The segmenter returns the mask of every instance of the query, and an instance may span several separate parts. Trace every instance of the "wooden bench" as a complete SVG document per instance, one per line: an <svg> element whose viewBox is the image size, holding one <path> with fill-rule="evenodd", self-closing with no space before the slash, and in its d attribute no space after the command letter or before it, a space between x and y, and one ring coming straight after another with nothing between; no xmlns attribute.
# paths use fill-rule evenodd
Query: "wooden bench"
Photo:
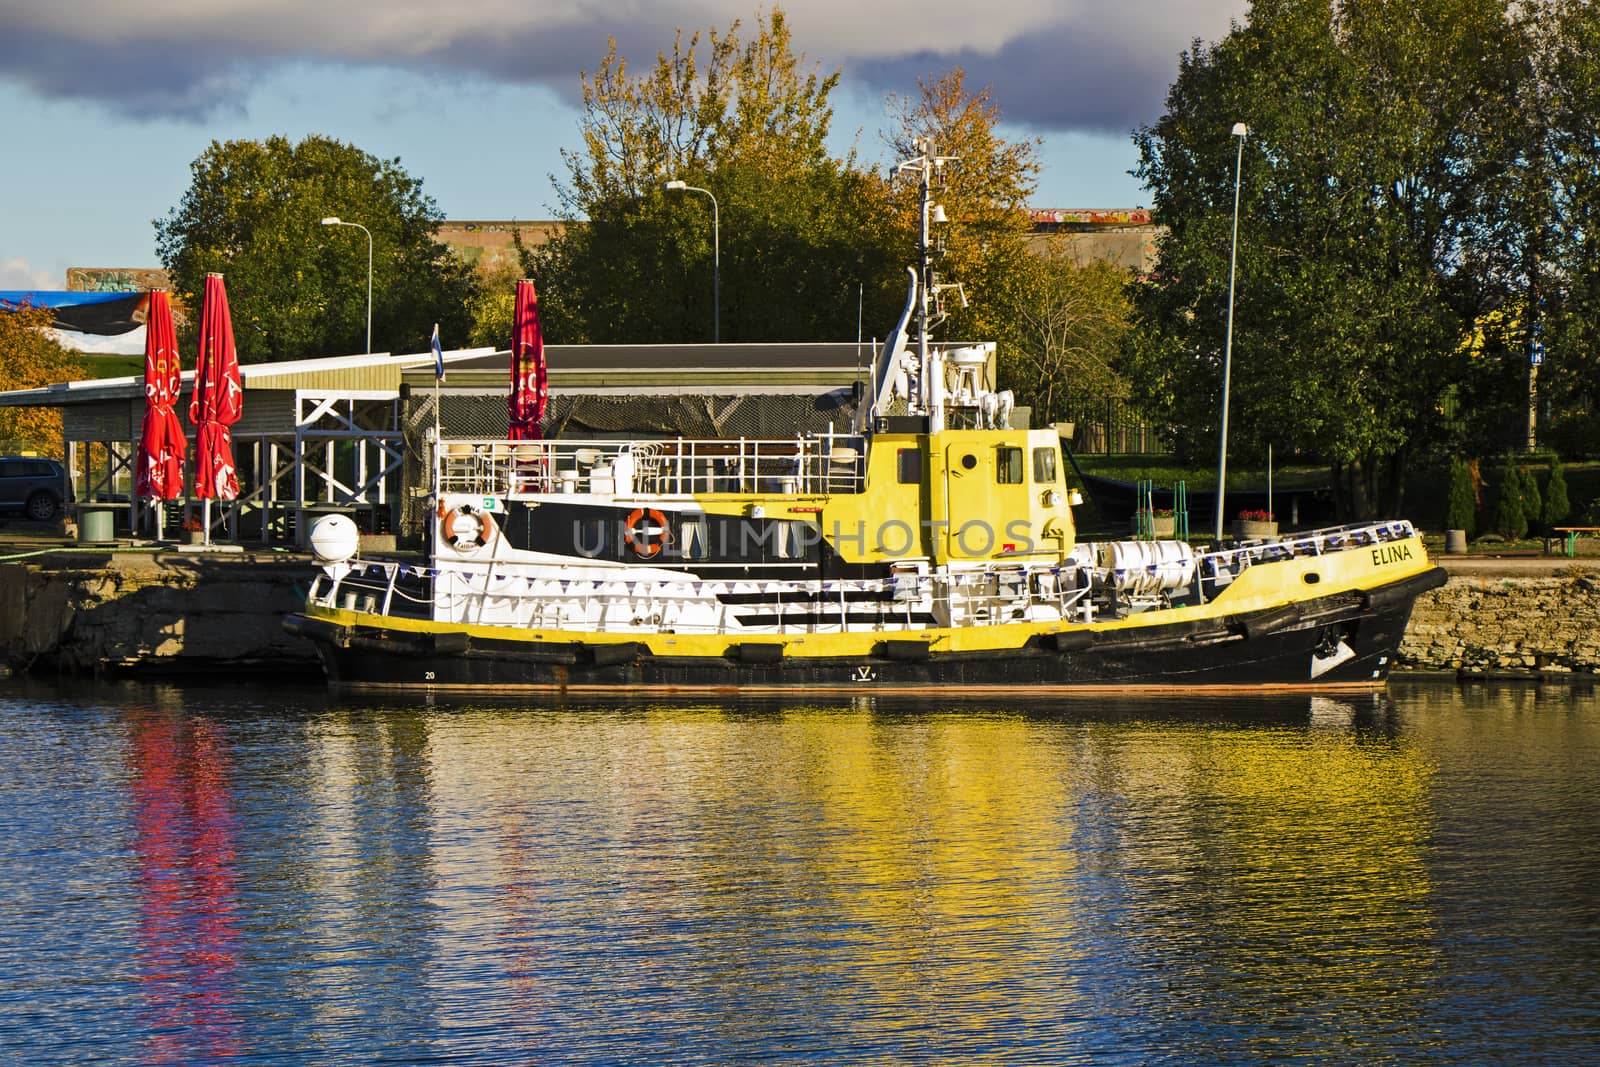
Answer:
<svg viewBox="0 0 1600 1067"><path fill-rule="evenodd" d="M1561 527L1553 527L1551 531L1562 539L1565 555L1569 558L1575 558L1578 538L1582 533L1600 534L1600 527L1592 526L1565 526Z"/></svg>

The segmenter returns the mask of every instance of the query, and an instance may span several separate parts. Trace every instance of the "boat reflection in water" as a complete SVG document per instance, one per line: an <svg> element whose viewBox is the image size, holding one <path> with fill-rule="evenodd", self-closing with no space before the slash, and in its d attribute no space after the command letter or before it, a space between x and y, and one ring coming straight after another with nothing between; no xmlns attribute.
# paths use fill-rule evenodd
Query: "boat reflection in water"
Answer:
<svg viewBox="0 0 1600 1067"><path fill-rule="evenodd" d="M81 697L12 695L0 720L0 788L14 798L15 833L0 842L20 900L69 884L93 887L73 909L17 909L0 948L0 964L19 974L19 1010L75 1020L50 1034L0 1025L0 1047L30 1062L97 1055L108 1032L145 1060L552 1060L596 1064L660 1057L746 1062L1018 1061L1023 1062L1576 1062L1590 1047L1594 825L1600 810L1600 701L1573 689L1535 698L1397 684L1389 694L920 704L881 698L600 703L353 703L318 689L263 698L237 689L165 691L113 689ZM101 946L91 969L141 979L84 984L79 945ZM97 849L53 853L29 841L101 840ZM1521 1023L1537 1005L1538 1038Z"/></svg>

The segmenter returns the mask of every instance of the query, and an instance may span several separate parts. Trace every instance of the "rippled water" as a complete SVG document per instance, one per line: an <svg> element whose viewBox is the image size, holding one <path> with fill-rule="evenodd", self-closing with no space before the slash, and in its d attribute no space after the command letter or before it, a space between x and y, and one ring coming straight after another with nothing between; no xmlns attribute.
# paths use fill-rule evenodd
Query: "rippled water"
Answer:
<svg viewBox="0 0 1600 1067"><path fill-rule="evenodd" d="M0 861L7 876L0 920L0 1058L22 1063L735 1062L1558 1064L1592 1061L1600 1029L1600 700L1589 690L1395 685L1388 697L1064 702L931 708L881 702L573 706L360 704L304 688L75 688L0 682Z"/></svg>

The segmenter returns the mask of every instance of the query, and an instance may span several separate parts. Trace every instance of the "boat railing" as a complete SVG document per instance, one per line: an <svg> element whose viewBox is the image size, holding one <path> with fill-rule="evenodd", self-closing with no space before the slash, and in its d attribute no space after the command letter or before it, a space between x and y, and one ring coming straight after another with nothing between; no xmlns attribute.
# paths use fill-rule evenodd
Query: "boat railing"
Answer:
<svg viewBox="0 0 1600 1067"><path fill-rule="evenodd" d="M715 625L677 621L676 632L749 633L751 627L733 617L743 611L776 614L782 632L808 632L860 625L868 615L876 626L892 630L925 626L933 619L948 625L994 625L1031 619L1038 608L1049 618L1088 620L1089 587L1076 584L1074 567L1033 571L974 573L937 579L926 575L903 575L887 583L870 579L753 580L687 579L680 581L633 582L610 578L580 579L521 578L487 569L438 569L386 561L356 564L336 577L321 574L310 589L309 602L348 610L461 623L537 627L569 624L598 606L598 616L589 623L596 632L635 632L661 625L662 605L718 602L722 610ZM604 609L609 603L626 608L629 618L620 620ZM765 594L760 606L741 606L740 598ZM646 627L633 614L642 611L653 621ZM430 578L425 590L415 579Z"/></svg>
<svg viewBox="0 0 1600 1067"><path fill-rule="evenodd" d="M1327 554L1395 542L1416 536L1416 530L1409 520L1385 520L1322 528L1284 537L1239 542L1226 547L1196 554L1195 559L1203 578L1223 586L1251 565Z"/></svg>
<svg viewBox="0 0 1600 1067"><path fill-rule="evenodd" d="M508 497L550 494L589 494L611 496L699 496L719 493L805 495L861 492L865 483L865 449L861 437L825 434L792 438L746 438L635 440L554 440L446 439L436 451L436 484L441 492Z"/></svg>
<svg viewBox="0 0 1600 1067"><path fill-rule="evenodd" d="M528 626L557 625L564 609L574 616L595 602L637 605L640 599L681 602L715 600L727 595L770 594L781 618L799 604L811 605L802 625L779 624L782 630L852 625L863 612L876 614L880 625L892 628L926 624L931 617L954 625L995 624L1028 618L1032 609L1041 608L1063 619L1089 619L1089 586L1080 581L1082 565L1070 563L1050 568L989 567L940 576L921 572L897 574L888 581L869 579L738 580L721 578L635 581L614 576L590 579L524 577L505 573L491 564L458 564L445 568L403 563L355 560L343 573L319 576L309 594L310 602L386 615L434 617L441 578L450 586L449 620ZM1395 520L1326 528L1275 541L1254 541L1195 556L1203 586L1212 596L1251 565L1372 547L1416 536L1411 522ZM613 620L602 610L597 629L639 632L639 626ZM731 631L742 627L728 624L705 628L707 632Z"/></svg>

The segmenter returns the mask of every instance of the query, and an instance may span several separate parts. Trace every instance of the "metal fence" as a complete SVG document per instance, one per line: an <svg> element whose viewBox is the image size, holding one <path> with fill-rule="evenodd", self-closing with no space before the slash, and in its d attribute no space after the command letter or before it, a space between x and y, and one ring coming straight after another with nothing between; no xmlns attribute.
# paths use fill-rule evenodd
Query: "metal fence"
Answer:
<svg viewBox="0 0 1600 1067"><path fill-rule="evenodd" d="M1149 423L1127 397L1090 397L1070 398L1064 405L1061 420L1074 423L1072 447L1078 454L1138 454L1171 452L1170 440L1164 428Z"/></svg>

